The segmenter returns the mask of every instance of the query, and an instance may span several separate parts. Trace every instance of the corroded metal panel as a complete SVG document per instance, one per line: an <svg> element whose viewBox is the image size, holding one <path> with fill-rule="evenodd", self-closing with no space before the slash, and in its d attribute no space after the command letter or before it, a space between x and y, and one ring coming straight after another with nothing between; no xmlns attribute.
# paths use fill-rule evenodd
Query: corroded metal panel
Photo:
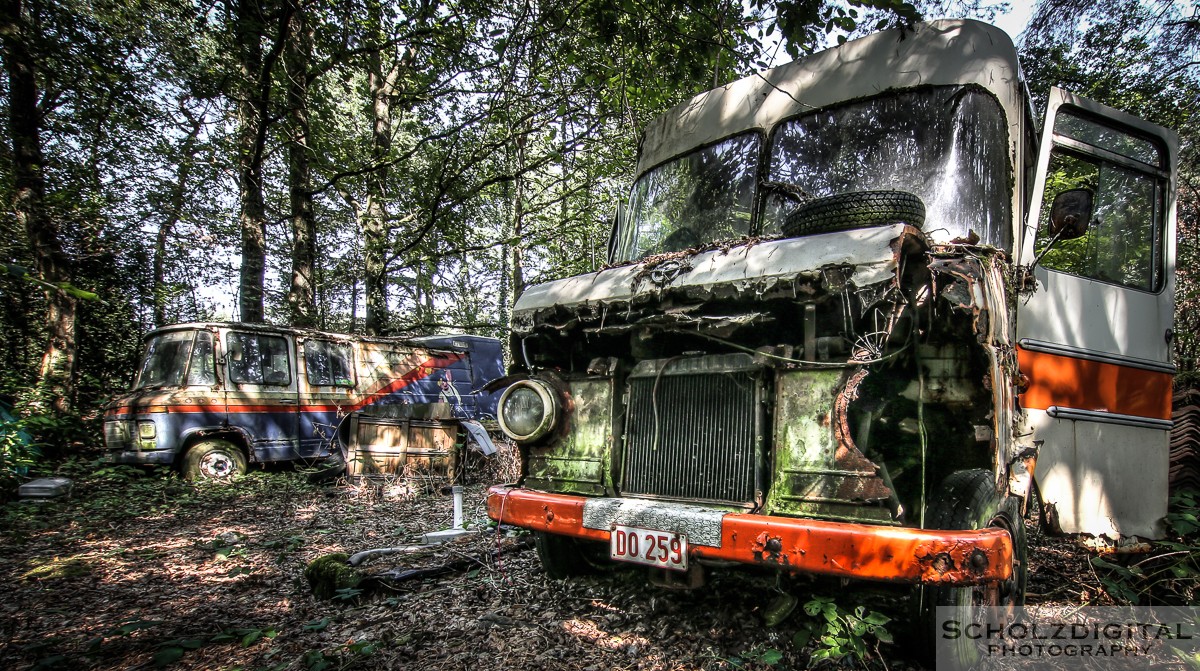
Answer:
<svg viewBox="0 0 1200 671"><path fill-rule="evenodd" d="M672 266L670 273L654 273L658 267L645 263L637 263L532 286L522 293L513 311L513 330L518 333L531 332L544 315L569 312L579 318L595 312L595 321L602 321L605 310L632 306L640 301L655 301L665 293L677 292L693 300L738 295L753 299L776 290L798 291L801 284L830 291L839 291L846 285L862 288L893 280L899 265L897 241L921 234L917 231L898 224L816 235L798 239L774 240L697 253Z"/></svg>
<svg viewBox="0 0 1200 671"><path fill-rule="evenodd" d="M642 526L670 531L687 528L703 543L689 539L690 558L739 562L792 572L905 583L982 584L1011 577L1013 549L1010 535L996 526L978 530L925 530L807 519L708 511L678 504L633 501L632 510L652 510L647 517L631 512L626 519L639 520ZM603 500L496 486L489 489L488 514L493 519L526 528L601 542L609 542L612 526L622 514L612 514L606 506L617 505L621 511L630 499L607 503ZM719 541L711 539L713 520L718 518Z"/></svg>
<svg viewBox="0 0 1200 671"><path fill-rule="evenodd" d="M454 479L457 463L455 444L458 424L432 421L393 419L356 415L352 420L353 437L347 455L347 474L351 476L375 474L398 475L428 474Z"/></svg>
<svg viewBox="0 0 1200 671"><path fill-rule="evenodd" d="M529 449L525 485L546 491L600 495L606 492L613 439L613 382L611 378L590 378L570 381L565 409L569 424L562 437L543 446L534 446Z"/></svg>
<svg viewBox="0 0 1200 671"><path fill-rule="evenodd" d="M774 439L774 479L767 499L767 509L769 514L800 515L891 524L891 512L881 505L892 493L880 477L876 465L869 461L849 439L848 435L839 441L837 427L845 410L836 410L854 376L844 382L844 369L798 371L781 374L777 377Z"/></svg>
<svg viewBox="0 0 1200 671"><path fill-rule="evenodd" d="M1169 431L1095 422L1053 418L1043 411L1030 410L1030 424L1038 437L1045 441L1036 465L1036 478L1045 513L1054 527L1066 533L1082 533L1113 540L1133 536L1150 539L1163 537L1169 485Z"/></svg>

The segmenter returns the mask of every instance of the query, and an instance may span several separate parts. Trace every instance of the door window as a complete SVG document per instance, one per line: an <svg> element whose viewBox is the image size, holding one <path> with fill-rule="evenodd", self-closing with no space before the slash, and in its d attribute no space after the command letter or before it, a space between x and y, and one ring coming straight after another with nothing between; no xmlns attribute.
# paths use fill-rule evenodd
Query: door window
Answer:
<svg viewBox="0 0 1200 671"><path fill-rule="evenodd" d="M212 333L208 331L197 331L191 353L187 376L187 385L205 385L209 386L216 385L214 348Z"/></svg>
<svg viewBox="0 0 1200 671"><path fill-rule="evenodd" d="M230 333L228 337L228 364L230 380L234 383L279 386L288 386L291 382L287 340L281 337L247 333Z"/></svg>
<svg viewBox="0 0 1200 671"><path fill-rule="evenodd" d="M1058 194L1069 189L1086 189L1094 193L1094 209L1086 234L1078 239L1058 241L1040 263L1047 268L1095 280L1147 291L1159 291L1163 282L1163 229L1166 183L1161 150L1150 141L1095 122L1064 109L1059 111L1054 124L1054 145L1047 175L1035 251L1040 254L1052 239L1048 230L1050 207Z"/></svg>

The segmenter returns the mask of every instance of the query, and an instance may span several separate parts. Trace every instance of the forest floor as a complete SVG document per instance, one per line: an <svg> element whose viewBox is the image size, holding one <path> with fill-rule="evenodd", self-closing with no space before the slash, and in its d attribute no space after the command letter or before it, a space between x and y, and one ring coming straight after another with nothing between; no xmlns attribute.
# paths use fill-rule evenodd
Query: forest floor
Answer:
<svg viewBox="0 0 1200 671"><path fill-rule="evenodd" d="M838 616L855 612L877 624L858 653L846 656L838 667L899 670L919 668L907 650L904 623L912 620L903 593L866 585L788 578L737 570L711 570L707 589L670 591L649 585L644 570L623 568L571 581L553 581L544 574L529 539L487 528L483 483L467 486L465 512L468 527L480 530L435 550L378 558L367 569L451 567L444 575L408 579L383 588L347 589L328 600L315 600L303 573L308 562L324 554L412 544L424 533L450 527L452 497L439 491L398 492L345 484L316 486L294 471L256 472L232 484L191 484L165 472L145 473L125 467L95 469L80 463L65 470L76 484L70 499L39 503L9 503L0 508L0 669L334 669L411 668L415 669L712 670L810 668L828 648L809 633L826 626L820 604L835 603ZM1030 598L1033 603L1082 604L1105 602L1104 588L1089 563L1089 554L1072 543L1033 533ZM779 589L799 597L800 608L776 627L764 626L763 613Z"/></svg>

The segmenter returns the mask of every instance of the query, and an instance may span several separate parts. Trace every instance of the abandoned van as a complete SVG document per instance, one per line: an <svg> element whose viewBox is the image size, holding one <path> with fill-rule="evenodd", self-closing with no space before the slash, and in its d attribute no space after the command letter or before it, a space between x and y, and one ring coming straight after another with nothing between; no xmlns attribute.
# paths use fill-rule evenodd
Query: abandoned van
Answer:
<svg viewBox="0 0 1200 671"><path fill-rule="evenodd" d="M353 336L260 325L225 323L194 323L159 328L146 336L145 354L133 390L111 402L105 412L104 434L111 460L117 463L177 465L188 478L222 478L245 472L248 463L323 458L347 443L348 417L369 409L386 416L411 416L430 421L495 418L497 395L481 389L502 374L500 342L494 338L460 335L406 339Z"/></svg>
<svg viewBox="0 0 1200 671"><path fill-rule="evenodd" d="M926 605L1020 604L1026 580L1024 516L1037 496L1054 528L1111 543L1160 536L1166 510L1170 419L1176 135L1164 129L1061 90L1053 90L1039 131L1010 37L994 27L971 21L937 21L871 35L693 97L648 125L627 210L615 226L608 269L531 287L518 299L511 322L524 375L500 397L499 423L522 448L522 480L489 490L490 516L535 531L541 561L552 576L570 575L598 558L647 565L658 582L699 586L706 565L737 563L798 573L921 585Z"/></svg>

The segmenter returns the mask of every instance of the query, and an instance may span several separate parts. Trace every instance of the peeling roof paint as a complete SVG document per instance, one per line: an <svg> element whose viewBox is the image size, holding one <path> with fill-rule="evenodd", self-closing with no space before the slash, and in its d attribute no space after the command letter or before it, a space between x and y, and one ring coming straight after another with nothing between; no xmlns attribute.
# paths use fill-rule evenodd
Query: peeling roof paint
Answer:
<svg viewBox="0 0 1200 671"><path fill-rule="evenodd" d="M626 303L674 289L697 289L711 291L728 287L740 293L831 268L854 268L848 281L859 288L894 279L898 261L893 243L912 229L900 224L888 226L837 232L749 244L697 253L658 278L662 283L656 283L646 262L613 268L533 286L521 295L514 309L514 320L531 317L533 312L555 306L569 309L590 305Z"/></svg>

